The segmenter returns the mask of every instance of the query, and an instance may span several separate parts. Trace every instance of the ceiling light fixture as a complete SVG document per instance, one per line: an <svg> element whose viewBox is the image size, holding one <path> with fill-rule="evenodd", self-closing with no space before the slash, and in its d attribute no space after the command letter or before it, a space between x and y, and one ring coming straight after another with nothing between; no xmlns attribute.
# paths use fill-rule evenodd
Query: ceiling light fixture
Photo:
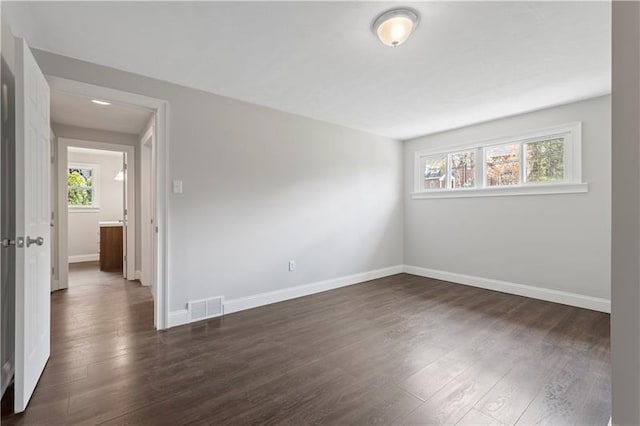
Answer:
<svg viewBox="0 0 640 426"><path fill-rule="evenodd" d="M373 32L377 35L381 42L387 46L393 47L397 47L406 41L418 25L419 21L419 16L417 12L411 9L405 8L399 8L385 11L375 19L372 26Z"/></svg>
<svg viewBox="0 0 640 426"><path fill-rule="evenodd" d="M111 103L109 102L96 99L93 99L90 101L96 104L106 106L111 105Z"/></svg>

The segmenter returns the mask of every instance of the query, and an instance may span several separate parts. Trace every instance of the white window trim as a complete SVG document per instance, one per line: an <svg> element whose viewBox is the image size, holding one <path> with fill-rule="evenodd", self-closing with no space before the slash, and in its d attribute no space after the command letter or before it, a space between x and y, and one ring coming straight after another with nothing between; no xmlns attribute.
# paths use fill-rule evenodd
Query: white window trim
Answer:
<svg viewBox="0 0 640 426"><path fill-rule="evenodd" d="M510 136L470 143L458 144L445 147L432 148L416 151L414 155L414 190L411 194L413 199L448 198L499 196L528 195L583 193L588 191L588 184L582 181L582 122L574 122L556 126L543 128ZM517 185L486 187L485 156L488 147L510 143L525 143L554 137L564 137L565 143L564 169L565 177L562 181L543 183L526 183L522 177L525 167L521 165L521 183ZM482 186L471 188L455 188L423 190L422 166L425 157L434 156L443 156L461 151L470 151L476 150L476 169L476 179ZM522 162L522 151L520 154Z"/></svg>
<svg viewBox="0 0 640 426"><path fill-rule="evenodd" d="M80 212L94 212L100 210L100 180L100 168L99 164L84 163L70 162L67 167L67 173L69 168L77 168L92 169L94 178L93 191L93 201L92 205L88 206L77 206L67 205L69 210L69 211ZM68 184L67 189L68 191Z"/></svg>

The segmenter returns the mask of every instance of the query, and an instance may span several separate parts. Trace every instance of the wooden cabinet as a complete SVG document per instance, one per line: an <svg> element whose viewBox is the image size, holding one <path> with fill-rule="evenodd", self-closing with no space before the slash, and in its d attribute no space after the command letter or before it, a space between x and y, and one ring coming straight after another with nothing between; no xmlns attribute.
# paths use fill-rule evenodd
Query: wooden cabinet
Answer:
<svg viewBox="0 0 640 426"><path fill-rule="evenodd" d="M123 270L123 226L104 226L100 225L100 270L105 271L115 272Z"/></svg>

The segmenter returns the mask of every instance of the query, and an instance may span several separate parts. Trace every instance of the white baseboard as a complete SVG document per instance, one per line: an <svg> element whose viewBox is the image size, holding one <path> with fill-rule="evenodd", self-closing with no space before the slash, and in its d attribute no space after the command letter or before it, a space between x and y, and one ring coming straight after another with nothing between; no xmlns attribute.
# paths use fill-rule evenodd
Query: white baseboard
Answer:
<svg viewBox="0 0 640 426"><path fill-rule="evenodd" d="M538 287L461 274L419 267L409 265L405 265L403 269L405 273L457 283L517 295L573 306L609 313L611 312L611 302L607 299L583 295L562 291Z"/></svg>
<svg viewBox="0 0 640 426"><path fill-rule="evenodd" d="M92 254L78 255L68 256L68 262L71 263L87 262L92 261L98 261L99 259L99 255L97 252L96 254Z"/></svg>
<svg viewBox="0 0 640 426"><path fill-rule="evenodd" d="M568 305L609 313L611 309L610 300L550 289L449 272L406 265L395 266L351 275L283 289L235 299L225 300L223 306L223 313L228 314L318 293L401 273L405 273L507 293ZM191 323L187 309L169 312L168 328Z"/></svg>
<svg viewBox="0 0 640 426"><path fill-rule="evenodd" d="M225 300L223 311L225 315L236 312L300 297L314 294L371 280L401 273L403 272L403 265L398 265L391 267L385 268L317 282L283 289L235 299Z"/></svg>
<svg viewBox="0 0 640 426"><path fill-rule="evenodd" d="M168 319L168 323L167 328L175 327L189 323L188 317L188 313L187 309L182 309L184 310L173 311L169 313Z"/></svg>
<svg viewBox="0 0 640 426"><path fill-rule="evenodd" d="M145 282L143 274L141 270L136 270L135 273L135 279L140 281L143 286L147 286L149 285Z"/></svg>
<svg viewBox="0 0 640 426"><path fill-rule="evenodd" d="M298 286L287 288L246 297L229 300L225 300L223 304L223 314L228 314L304 296L322 292L363 282L392 275L398 274L403 272L403 265L396 265L396 266L375 270ZM169 313L168 328L186 324L190 322L187 309L174 311Z"/></svg>

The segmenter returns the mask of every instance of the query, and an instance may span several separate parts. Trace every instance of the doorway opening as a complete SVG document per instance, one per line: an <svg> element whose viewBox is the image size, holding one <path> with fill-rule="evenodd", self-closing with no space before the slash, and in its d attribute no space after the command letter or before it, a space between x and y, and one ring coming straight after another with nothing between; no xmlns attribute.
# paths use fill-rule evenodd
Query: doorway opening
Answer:
<svg viewBox="0 0 640 426"><path fill-rule="evenodd" d="M69 145L67 149L67 164L66 173L68 221L67 255L69 267L68 288L84 285L97 285L119 275L126 279L135 279L135 268L138 261L135 248L136 238L136 230L135 205L129 208L128 192L135 204L135 199L139 197L135 190L136 185L128 175L136 176L132 166L128 166L129 162L136 164L127 155L130 150L125 148L121 151L87 148ZM134 191L127 191L127 186L131 183Z"/></svg>
<svg viewBox="0 0 640 426"><path fill-rule="evenodd" d="M147 145L152 147L156 113L149 109L115 103L102 98L98 100L51 88L51 144L58 156L52 175L52 222L56 243L52 251L53 274L52 292L82 286L98 286L95 290L75 291L65 302L82 298L77 296L87 293L107 300L123 286L141 284L149 288L148 303L152 305L153 274L148 273L142 284L142 259L152 258L153 244L141 244L142 228L151 228L152 222L147 217L142 225L142 193L146 204L153 198L148 193L153 187L148 183L155 180L154 176L146 175L145 185L141 185L141 150L152 151ZM146 205L144 210L148 216L154 210L154 205ZM145 161L153 163L152 153L145 156ZM84 324L89 327L94 326L89 319ZM148 323L154 323L153 314ZM145 229L145 238L149 233L149 229ZM92 310L101 309L93 305ZM56 295L51 302L56 303Z"/></svg>
<svg viewBox="0 0 640 426"><path fill-rule="evenodd" d="M115 106L151 113L145 130L136 138L134 151L136 171L135 175L136 189L140 195L141 205L131 217L137 217L139 241L135 249L145 256L139 256L140 264L127 278L138 279L149 288L153 297L153 321L156 329L160 330L169 327L169 296L167 282L167 205L166 190L168 186L167 169L168 135L168 102L164 100L47 75L47 81L52 91L99 101L111 105L101 105L92 102L93 105L106 107L102 111L113 111ZM57 220L54 234L59 237L54 240L57 270L52 285L62 289L68 282L67 243L63 240L67 234L66 199L57 196L58 202L54 207ZM58 169L66 166L66 160L62 158L66 153L65 139L88 139L73 132L65 133L63 138L60 126L55 126L59 134L52 138L57 145L53 163L58 165ZM85 140L84 148L107 149L108 144L118 145L121 151L123 144L117 144L106 136L104 131L97 130L91 134L101 140L100 144ZM57 173L55 185L60 193L66 190L66 186L62 186ZM60 200L64 200L62 208Z"/></svg>

